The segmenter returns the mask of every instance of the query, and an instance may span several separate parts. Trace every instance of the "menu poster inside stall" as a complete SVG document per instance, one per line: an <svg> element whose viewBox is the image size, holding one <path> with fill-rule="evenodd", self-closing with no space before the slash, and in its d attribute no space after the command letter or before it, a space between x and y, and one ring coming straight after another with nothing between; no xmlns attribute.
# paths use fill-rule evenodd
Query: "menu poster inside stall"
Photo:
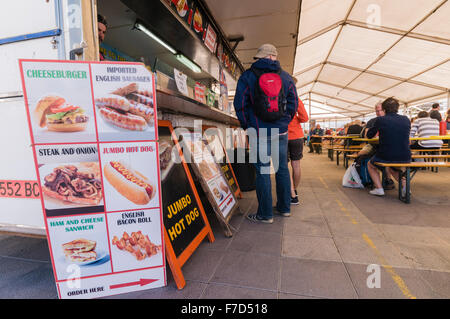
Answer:
<svg viewBox="0 0 450 319"><path fill-rule="evenodd" d="M228 98L228 87L227 85L225 73L223 67L220 67L220 77L219 75L220 83L220 88L219 105L219 109L224 110L222 111L230 113L230 110Z"/></svg>
<svg viewBox="0 0 450 319"><path fill-rule="evenodd" d="M191 18L192 20L192 14L193 0L171 0L171 6L177 13L186 23L190 24L189 19Z"/></svg>
<svg viewBox="0 0 450 319"><path fill-rule="evenodd" d="M194 92L195 96L195 100L203 104L206 104L206 86L205 86L198 82L197 81L195 87Z"/></svg>
<svg viewBox="0 0 450 319"><path fill-rule="evenodd" d="M205 41L207 28L207 24L206 17L203 12L203 10L198 6L200 5L196 4L193 7L193 17L191 26L197 36L198 36L200 40Z"/></svg>
<svg viewBox="0 0 450 319"><path fill-rule="evenodd" d="M217 34L210 23L209 23L206 29L205 44L208 49L214 54L216 49L217 41Z"/></svg>
<svg viewBox="0 0 450 319"><path fill-rule="evenodd" d="M229 222L233 214L238 207L238 203L230 187L219 166L215 161L211 151L202 139L202 133L195 133L182 134L183 138L183 145L189 153L189 158L192 164L191 166L211 204L223 227L226 237L232 237L232 231Z"/></svg>
<svg viewBox="0 0 450 319"><path fill-rule="evenodd" d="M185 281L181 269L182 266L203 240L207 236L210 242L214 242L214 237L208 221L202 204L179 145L176 138L173 133L173 129L169 121L159 121L158 133L160 146L159 151L159 156L161 173L163 213L166 241L167 257L178 288L184 287Z"/></svg>
<svg viewBox="0 0 450 319"><path fill-rule="evenodd" d="M187 75L183 73L175 68L174 69L174 75L177 88L179 92L186 96L188 96L189 95L187 83Z"/></svg>
<svg viewBox="0 0 450 319"><path fill-rule="evenodd" d="M24 96L39 186L42 194L41 201L57 290L60 298L94 298L159 287L166 286L165 261L158 148L154 76L140 63L51 61L45 60L20 60Z"/></svg>

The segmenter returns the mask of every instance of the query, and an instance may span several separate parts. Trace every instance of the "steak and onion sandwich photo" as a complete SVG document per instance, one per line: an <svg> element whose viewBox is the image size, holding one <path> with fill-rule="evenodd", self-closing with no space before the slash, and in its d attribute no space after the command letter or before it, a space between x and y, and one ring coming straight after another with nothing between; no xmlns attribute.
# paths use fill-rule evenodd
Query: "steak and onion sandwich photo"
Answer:
<svg viewBox="0 0 450 319"><path fill-rule="evenodd" d="M89 118L83 109L78 106L67 104L64 98L54 95L50 95L44 97L39 100L33 114L36 123L42 128L46 127L49 131L66 132L74 132L83 131L86 129Z"/></svg>
<svg viewBox="0 0 450 319"><path fill-rule="evenodd" d="M152 186L149 179L123 162L117 161L109 161L104 166L104 175L110 184L123 196L132 202L138 205L144 205L150 202L150 200L156 195L156 190L154 186Z"/></svg>
<svg viewBox="0 0 450 319"><path fill-rule="evenodd" d="M95 169L90 168L81 168L74 165L62 165L54 168L52 172L44 177L44 182L42 186L43 195L59 200L63 203L71 203L94 206L99 204L102 199L102 183ZM98 163L94 164L98 167Z"/></svg>

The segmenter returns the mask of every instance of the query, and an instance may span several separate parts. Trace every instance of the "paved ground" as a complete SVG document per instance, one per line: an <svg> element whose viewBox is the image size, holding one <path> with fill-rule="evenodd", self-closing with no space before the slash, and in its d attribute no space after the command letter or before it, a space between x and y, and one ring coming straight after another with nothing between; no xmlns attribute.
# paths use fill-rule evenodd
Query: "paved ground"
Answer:
<svg viewBox="0 0 450 319"><path fill-rule="evenodd" d="M256 298L260 299L307 298L450 298L450 174L450 170L441 170L438 174L421 170L412 181L412 203L407 205L397 200L395 191L389 191L385 198L372 197L364 190L345 189L341 187L341 179L344 173L343 166L338 167L324 155L305 154L301 191L301 205L293 208L293 214L290 218L276 217L272 225L255 224L238 215L233 217L232 224L239 231L231 238L225 238L213 215L209 217L217 240L213 243L204 242L182 269L188 284L183 290L177 290L173 280L169 277L167 287L117 296L110 298ZM50 259L46 240L0 235L0 298L57 298ZM242 210L246 213L255 211L257 205L254 192L248 192L240 202ZM380 285L380 288L368 288L367 282ZM375 277L377 267L380 271L379 282Z"/></svg>

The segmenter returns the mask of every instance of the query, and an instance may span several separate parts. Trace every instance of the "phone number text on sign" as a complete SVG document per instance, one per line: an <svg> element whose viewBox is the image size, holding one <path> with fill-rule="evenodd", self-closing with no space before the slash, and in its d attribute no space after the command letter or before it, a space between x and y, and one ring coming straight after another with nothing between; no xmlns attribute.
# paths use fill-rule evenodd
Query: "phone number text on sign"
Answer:
<svg viewBox="0 0 450 319"><path fill-rule="evenodd" d="M19 180L0 180L0 197L17 198L40 199L40 193L39 186L37 181Z"/></svg>

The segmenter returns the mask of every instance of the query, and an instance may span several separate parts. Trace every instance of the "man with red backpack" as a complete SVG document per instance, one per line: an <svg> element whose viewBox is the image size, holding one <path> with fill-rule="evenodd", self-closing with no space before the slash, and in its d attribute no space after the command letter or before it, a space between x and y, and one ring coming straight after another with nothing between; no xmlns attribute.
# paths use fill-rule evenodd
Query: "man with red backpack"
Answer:
<svg viewBox="0 0 450 319"><path fill-rule="evenodd" d="M256 170L256 191L258 202L258 211L246 217L253 222L273 223L273 214L270 169L270 158L275 171L277 201L275 211L285 217L290 216L291 190L290 179L287 159L288 133L288 126L297 110L298 106L298 97L293 79L287 72L283 71L277 58L278 54L276 48L270 44L264 44L258 50L254 57L255 61L249 69L244 72L239 79L234 100L234 107L242 128L247 130L250 143L250 160L254 159L254 163Z"/></svg>

